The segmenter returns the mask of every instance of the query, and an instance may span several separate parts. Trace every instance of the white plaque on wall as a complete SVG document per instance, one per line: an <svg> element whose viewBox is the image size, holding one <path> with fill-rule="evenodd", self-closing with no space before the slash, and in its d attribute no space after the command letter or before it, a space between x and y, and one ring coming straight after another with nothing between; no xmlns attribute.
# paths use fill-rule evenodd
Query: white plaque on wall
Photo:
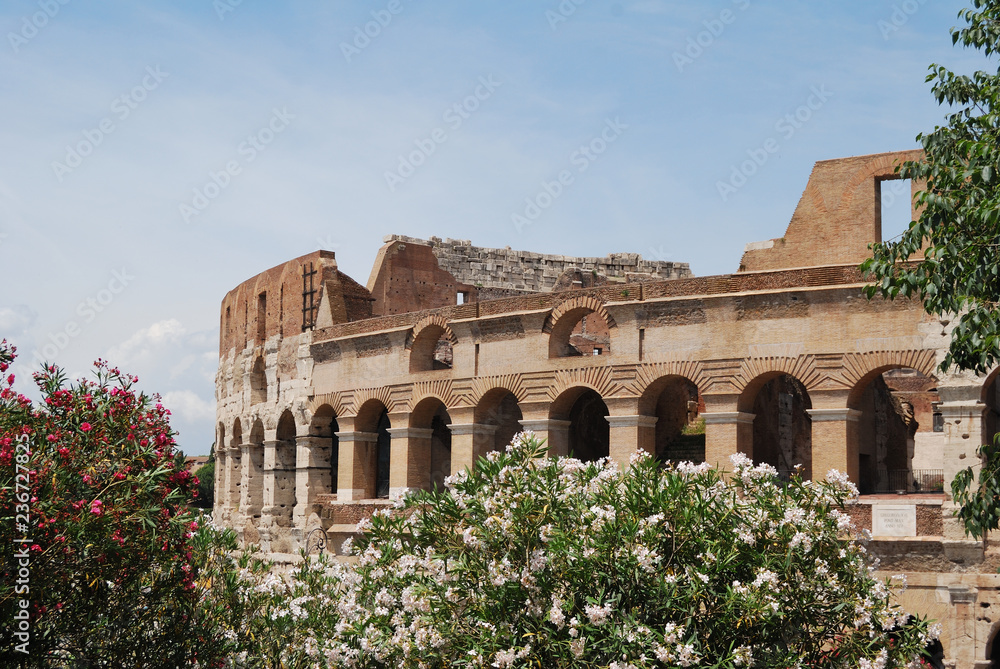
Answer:
<svg viewBox="0 0 1000 669"><path fill-rule="evenodd" d="M874 504L872 510L872 536L916 537L916 505L890 505Z"/></svg>

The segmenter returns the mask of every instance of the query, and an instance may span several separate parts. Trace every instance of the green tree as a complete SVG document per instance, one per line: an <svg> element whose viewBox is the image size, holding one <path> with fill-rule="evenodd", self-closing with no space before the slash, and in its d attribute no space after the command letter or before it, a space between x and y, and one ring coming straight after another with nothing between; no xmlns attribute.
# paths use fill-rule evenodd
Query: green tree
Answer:
<svg viewBox="0 0 1000 669"><path fill-rule="evenodd" d="M949 348L942 366L986 373L1000 361L1000 123L1000 72L977 71L971 75L957 74L940 65L931 64L927 79L938 102L949 107L947 124L916 136L925 153L920 161L908 161L899 167L899 175L926 185L915 197L922 213L898 239L872 245L873 256L862 264L862 269L875 283L865 289L870 298L878 294L890 298L915 296L922 300L927 313L955 321ZM953 43L981 51L989 59L1000 50L1000 0L972 0L973 7L958 12L965 25L951 30ZM920 260L905 264L915 254Z"/></svg>
<svg viewBox="0 0 1000 669"><path fill-rule="evenodd" d="M1000 72L977 71L971 75L958 74L940 65L931 64L927 80L938 103L950 107L946 124L918 137L925 153L921 160L906 162L897 169L900 176L926 184L916 197L916 204L923 209L899 239L872 245L873 256L860 267L875 283L865 288L868 297L918 297L929 314L954 322L949 347L941 367L946 372L951 366L985 375L1000 361L1000 129ZM980 447L982 466L977 476L971 467L959 472L952 484L953 497L961 506L959 515L968 533L977 538L1000 526L1000 440ZM961 10L958 15L966 25L951 29L953 43L978 50L989 60L1000 52L1000 0L972 0L972 7Z"/></svg>
<svg viewBox="0 0 1000 669"><path fill-rule="evenodd" d="M200 467L195 471L195 475L198 480L198 485L197 496L194 504L200 508L210 509L214 506L215 483L215 470L216 462L214 452L215 445L213 444L210 450L208 462Z"/></svg>

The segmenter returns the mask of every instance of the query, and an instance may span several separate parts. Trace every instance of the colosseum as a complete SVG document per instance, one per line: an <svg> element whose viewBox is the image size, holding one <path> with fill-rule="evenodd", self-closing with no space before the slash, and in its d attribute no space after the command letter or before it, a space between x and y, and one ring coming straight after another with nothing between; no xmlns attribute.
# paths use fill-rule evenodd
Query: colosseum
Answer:
<svg viewBox="0 0 1000 669"><path fill-rule="evenodd" d="M863 493L850 510L859 528L869 529L886 573L906 573L905 607L942 621L946 664L960 669L992 666L1000 648L993 640L1000 625L999 554L991 544L964 536L947 493L954 474L974 461L977 447L997 431L998 402L997 373L983 377L937 370L948 344L949 322L927 316L917 301L865 299L858 265L881 235L881 189L900 161L920 156L914 151L817 162L783 237L749 244L734 274L694 278L686 264L645 260L635 253L583 258L474 247L469 241L386 237L365 286L339 271L334 253L318 251L262 272L228 292L221 305L215 518L281 560L293 561L311 537L324 537L332 548L355 532L356 522L409 489L430 489L525 429L546 438L550 453L627 461L639 449L663 459L724 463L738 451L785 472L799 465L806 476L821 477L831 469L845 470Z"/></svg>

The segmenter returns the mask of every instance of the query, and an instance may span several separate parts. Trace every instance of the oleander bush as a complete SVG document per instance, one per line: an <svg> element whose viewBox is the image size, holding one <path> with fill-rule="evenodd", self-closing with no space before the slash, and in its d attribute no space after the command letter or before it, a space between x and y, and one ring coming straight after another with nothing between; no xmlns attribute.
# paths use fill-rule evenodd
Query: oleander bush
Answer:
<svg viewBox="0 0 1000 669"><path fill-rule="evenodd" d="M842 504L857 491L843 476L831 472L827 482L779 481L774 470L737 456L730 479L705 465L662 466L651 458L637 455L624 473L612 463L545 458L545 447L530 434L521 434L506 452L491 453L471 472L452 478L446 491L414 493L394 509L376 513L355 545L347 547L355 561L337 561L328 555L306 559L289 578L242 576L249 608L258 611L231 666L264 667L438 667L650 668L657 667L903 667L918 659L934 632L925 620L910 617L893 604L891 582L875 579L873 561L853 534Z"/></svg>

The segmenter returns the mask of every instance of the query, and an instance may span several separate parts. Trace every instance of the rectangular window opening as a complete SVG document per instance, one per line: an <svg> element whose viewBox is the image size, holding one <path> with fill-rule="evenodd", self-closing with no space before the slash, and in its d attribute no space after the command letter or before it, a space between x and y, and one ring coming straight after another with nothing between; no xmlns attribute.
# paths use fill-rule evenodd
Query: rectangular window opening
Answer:
<svg viewBox="0 0 1000 669"><path fill-rule="evenodd" d="M257 322L257 338L258 342L263 343L266 339L266 319L267 305L266 292L262 292L258 297Z"/></svg>
<svg viewBox="0 0 1000 669"><path fill-rule="evenodd" d="M899 241L901 236L909 227L912 217L912 181L907 179L878 180L878 209L877 213L879 242Z"/></svg>

